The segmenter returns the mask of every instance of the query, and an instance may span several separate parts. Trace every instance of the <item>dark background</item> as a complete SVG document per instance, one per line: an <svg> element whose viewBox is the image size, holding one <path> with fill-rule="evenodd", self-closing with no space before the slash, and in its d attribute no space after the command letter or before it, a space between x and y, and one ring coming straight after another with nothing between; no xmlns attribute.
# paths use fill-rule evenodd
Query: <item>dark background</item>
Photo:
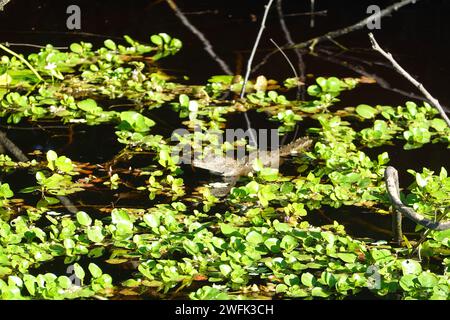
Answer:
<svg viewBox="0 0 450 320"><path fill-rule="evenodd" d="M180 21L165 1L143 0L112 1L72 0L11 0L0 13L0 42L43 44L51 43L56 46L67 46L73 42L86 41L100 45L107 37L120 42L124 33L143 42L148 42L151 34L165 32L183 41L183 49L175 56L162 60L161 65L168 73L178 76L189 75L189 83L204 83L212 75L223 73L218 65L205 51L201 42ZM446 106L450 106L449 74L450 38L450 0L422 0L407 6L382 19L382 28L373 32L383 48L393 53L397 60L437 98ZM176 0L177 5L194 25L208 38L217 54L224 59L233 71L242 74L244 70L238 68L240 62L244 66L254 43L267 0L196 0L188 1ZM295 42L301 42L330 31L350 25L366 17L368 5L376 4L383 8L398 1L390 0L316 0L316 10L328 10L328 15L315 17L315 28L310 28L310 16L290 16L285 19ZM428 145L414 153L402 151L398 146L389 151L393 165L408 168L428 167L437 170L448 163L448 151L442 146ZM343 95L339 107L366 103L370 104L401 105L411 99L381 88L375 85L361 87ZM343 45L352 49L347 53L371 61L387 62L377 52L370 52L370 45L367 34L370 30L362 29L336 39ZM268 18L265 31L255 61L259 62L266 52L275 48L268 39L272 38L280 45L285 43L285 37L281 29L275 1ZM360 76L350 70L311 56L305 56L306 72L315 76ZM279 80L292 76L292 71L281 54L277 54L257 73ZM414 87L390 68L375 65L366 69L381 76L392 85L405 91L419 94ZM66 12L67 6L77 4L81 9L81 30L67 30L66 21L69 16ZM283 0L284 14L310 12L310 0ZM38 49L26 47L11 47L17 52L30 52ZM339 52L339 48L329 41L322 45ZM296 58L292 51L287 53L295 64ZM97 150L99 145L94 145L93 149Z"/></svg>
<svg viewBox="0 0 450 320"><path fill-rule="evenodd" d="M209 76L223 72L205 52L201 43L178 19L165 1L143 0L112 1L72 0L11 0L0 14L0 42L21 42L67 46L71 42L82 40L100 44L106 37L116 39L125 34L142 41L148 41L151 34L165 32L182 40L185 47L178 55L163 62L165 66L180 74L186 74L195 82L204 82ZM448 60L450 53L450 18L450 0L422 0L403 8L382 20L382 29L374 33L384 48L392 52L407 69L422 82L445 105L450 105L450 91L448 87L450 68ZM187 14L188 19L210 40L215 50L235 72L237 55L241 52L245 60L255 40L266 0L177 0L177 4L182 11L188 13L203 11L203 14ZM316 0L316 10L328 10L328 15L315 17L315 28L310 28L310 16L285 17L294 41L300 42L329 31L352 24L367 16L366 11L369 5L376 4L383 8L397 1L363 0ZM279 44L285 44L275 5L275 1L268 18L266 31L260 44L261 50L274 48L268 38L272 38ZM275 55L268 65L259 72L275 78L284 78L292 75L289 67L280 55ZM81 31L71 31L66 29L66 8L73 3L79 5L82 12ZM361 30L337 39L347 47L370 48L366 30ZM285 14L308 12L310 8L310 0L284 0L283 7ZM307 57L307 72L317 75L326 75L335 71L334 67ZM256 64L262 52L255 59ZM393 79L398 79L386 71ZM251 16L257 16L256 22ZM412 89L406 83L405 88Z"/></svg>

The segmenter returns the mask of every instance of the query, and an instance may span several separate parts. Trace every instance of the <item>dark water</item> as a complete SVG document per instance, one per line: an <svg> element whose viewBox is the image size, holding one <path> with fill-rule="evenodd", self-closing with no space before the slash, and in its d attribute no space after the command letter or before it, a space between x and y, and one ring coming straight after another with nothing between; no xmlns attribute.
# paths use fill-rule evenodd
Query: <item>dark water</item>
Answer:
<svg viewBox="0 0 450 320"><path fill-rule="evenodd" d="M52 43L57 46L65 46L75 41L88 41L100 45L105 38L120 39L122 35L127 34L141 41L148 41L151 34L165 32L182 39L184 46L180 53L160 63L169 73L179 76L188 75L190 83L204 83L211 75L223 73L217 63L207 54L198 38L183 25L165 1L137 0L121 1L11 0L0 13L0 42L40 44ZM448 85L450 78L450 64L448 58L450 51L450 22L447 17L450 10L450 0L422 0L413 5L409 5L381 20L381 30L376 30L375 35L384 48L393 53L405 68L420 81L446 106L450 106L450 91ZM177 5L210 42L218 56L222 58L233 72L242 74L256 35L264 8L265 1L260 0L194 1L179 1ZM383 8L396 1L352 0L316 0L315 11L327 10L326 16L316 16L314 28L310 26L311 16L294 14L310 12L310 0L284 0L283 5L286 23L295 42L301 42L329 31L350 25L367 16L366 10L369 5L375 4ZM363 86L343 96L342 107L361 103L393 105L403 104L409 98L372 85ZM386 62L377 53L366 52L370 47L366 28L336 39L344 46L353 49L341 55L374 62ZM265 31L255 61L256 65L266 52L274 49L271 38L281 45L285 43L285 37L281 29L275 1L268 18ZM316 76L359 76L354 71L318 57L305 55L306 73ZM279 80L292 76L292 70L280 54L275 54L255 75L261 74ZM365 65L366 71L382 77L394 87L412 93L419 94L410 84L389 68ZM68 17L66 10L72 3L81 7L81 30L69 31L65 24ZM448 152L436 152L428 155L432 163L443 164L448 160ZM340 49L332 43L323 43L330 50L339 53ZM26 47L13 47L16 51L29 52L37 49ZM296 56L291 52L287 53L296 65ZM341 56L334 56L338 61Z"/></svg>
<svg viewBox="0 0 450 320"><path fill-rule="evenodd" d="M120 1L28 0L11 0L0 13L0 42L39 44L51 43L56 46L67 46L74 41L86 41L100 45L106 37L119 41L124 33L145 43L151 34L165 32L183 41L183 48L180 53L161 62L161 67L169 73L180 77L189 76L189 83L205 83L210 76L223 73L218 64L207 54L198 38L183 25L165 1L137 0ZM382 29L375 32L378 41L388 51L392 52L401 64L446 106L450 106L450 62L448 58L450 54L450 0L421 0L383 19L381 23ZM223 1L209 0L179 1L177 5L210 42L218 56L222 58L233 72L243 74L246 62L255 39L266 1L258 0ZM54 148L75 160L97 163L105 162L120 150L112 127L89 127L77 126L73 132L65 129L8 130L8 136L26 151ZM357 0L316 0L316 11L327 10L327 15L315 16L315 26L311 28L311 16L294 14L310 12L310 0L284 0L283 5L287 25L295 42L301 42L329 31L350 25L367 16L366 10L369 5L376 4L382 8L396 1ZM329 41L320 46L335 53L332 58L339 60L343 58L365 66L367 72L378 75L394 87L409 93L419 94L410 84L391 69L380 64L385 63L382 57L371 51L367 34L370 30L362 29L335 40L350 50L339 55L341 49ZM441 145L429 145L417 151L405 151L398 147L387 147L393 165L399 168L401 183L406 187L412 180L405 172L406 168L418 169L425 167L438 171L441 166L449 166L450 151ZM369 213L362 213L358 219L352 219L353 214L344 210L330 213L329 219L336 219L348 226L352 234L362 237L376 237L389 240L390 221L388 217L373 216ZM411 99L376 85L364 85L351 92L343 94L339 107L358 105L362 103L398 106ZM360 76L352 70L319 57L304 55L306 73L315 76ZM286 42L275 6L271 10L255 61L259 62L266 53L274 49L271 38L281 45ZM266 77L281 80L294 75L281 54L276 54L254 76L263 73ZM82 15L81 30L71 31L66 28L66 8L74 3L80 6ZM258 115L253 115L252 120L255 125L264 127L268 123ZM230 125L235 128L244 125L243 118L237 118ZM22 52L30 52L37 49L19 46L12 49ZM318 223L327 223L327 218L319 215L312 220ZM367 230L367 221L382 231ZM170 120L161 113L154 115L171 124ZM296 63L294 52L286 51L290 58ZM376 155L380 150L368 150L368 154Z"/></svg>

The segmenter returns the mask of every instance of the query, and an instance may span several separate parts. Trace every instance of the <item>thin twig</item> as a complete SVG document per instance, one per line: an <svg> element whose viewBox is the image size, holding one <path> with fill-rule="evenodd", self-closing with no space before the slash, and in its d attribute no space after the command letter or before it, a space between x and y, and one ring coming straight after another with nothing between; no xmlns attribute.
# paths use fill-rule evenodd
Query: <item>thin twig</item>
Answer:
<svg viewBox="0 0 450 320"><path fill-rule="evenodd" d="M375 13L360 21L350 26L326 33L326 34L319 37L313 38L304 42L297 44L293 46L286 45L281 48L285 49L299 49L306 48L324 41L328 41L331 39L350 33L363 28L367 25L367 23L376 19L380 19L405 6L410 4L414 4L421 0L403 0L387 7L379 12ZM274 55L278 50L273 50L264 57L260 63L253 68L253 72L257 70L261 67L266 64L270 57Z"/></svg>
<svg viewBox="0 0 450 320"><path fill-rule="evenodd" d="M13 51L1 44L0 43L0 48L14 56L24 63L36 76L39 80L39 81L43 81L43 79L30 63L23 57L20 55L19 55Z"/></svg>
<svg viewBox="0 0 450 320"><path fill-rule="evenodd" d="M265 23L271 6L274 0L270 0L266 6L264 14L258 34L252 50L251 54L247 63L247 67L245 76L240 95L240 98L243 99L245 94L246 87L252 68L252 63L265 26ZM247 114L245 113L245 119L249 128L250 138L250 145L257 147L257 140L252 129L251 128L251 124Z"/></svg>
<svg viewBox="0 0 450 320"><path fill-rule="evenodd" d="M44 45L40 45L25 43L17 43L5 42L4 45L8 47L11 46L29 47L36 48L46 48L46 46ZM68 47L52 47L53 49L57 49L64 50L70 48Z"/></svg>
<svg viewBox="0 0 450 320"><path fill-rule="evenodd" d="M233 75L233 73L229 67L224 60L223 60L215 53L211 44L201 31L200 31L193 25L190 22L183 12L181 11L173 0L165 0L171 8L184 25L194 34L198 37L201 42L203 43L205 51L217 62L223 71L225 73L229 75ZM256 139L254 135L249 117L245 112L244 115L248 130L250 133L250 145L257 146Z"/></svg>
<svg viewBox="0 0 450 320"><path fill-rule="evenodd" d="M373 49L379 52L387 59L391 62L395 70L397 71L409 81L424 94L424 95L429 101L439 112L449 127L450 127L450 120L446 114L443 108L440 104L438 100L431 95L425 88L424 86L415 79L401 66L397 62L390 53L383 50L379 45L372 33L369 33L369 37L371 41Z"/></svg>
<svg viewBox="0 0 450 320"><path fill-rule="evenodd" d="M176 4L173 0L166 0L166 1L176 15L181 21L192 33L196 35L203 44L205 50L219 65L224 72L229 75L232 75L233 73L227 64L215 53L211 44L201 31L200 31L193 25L190 22L185 15L180 10Z"/></svg>
<svg viewBox="0 0 450 320"><path fill-rule="evenodd" d="M289 17L304 16L308 16L313 15L318 16L322 15L323 16L327 15L328 10L323 10L321 11L316 11L312 13L310 12L303 12L297 13L285 14L284 17Z"/></svg>
<svg viewBox="0 0 450 320"><path fill-rule="evenodd" d="M265 24L270 8L274 0L269 0L268 4L266 5L264 14L260 27L258 34L251 53L249 60L248 60L246 73L243 84L240 96L242 99L244 96L247 82L249 78L251 70L252 70L252 63L264 29L265 28Z"/></svg>
<svg viewBox="0 0 450 320"><path fill-rule="evenodd" d="M348 69L353 71L358 74L366 77L374 79L379 86L384 89L390 91L394 92L406 97L423 101L426 101L426 98L420 96L413 93L407 92L397 88L392 87L386 80L382 78L375 74L367 72L363 66L359 65L353 64L343 59L338 59L334 56L330 55L330 51L320 49L315 52L312 56L332 63L340 65ZM322 55L318 53L325 52L328 55Z"/></svg>
<svg viewBox="0 0 450 320"><path fill-rule="evenodd" d="M282 49L278 45L273 39L270 39L270 40L277 48L281 53L288 63L292 70L296 79L298 80L300 79L296 70L289 58ZM299 98L300 88L301 86L299 82L298 81L298 86L297 99Z"/></svg>
<svg viewBox="0 0 450 320"><path fill-rule="evenodd" d="M286 40L289 45L294 45L294 41L293 40L290 32L284 19L284 16L282 8L282 0L277 0L277 9L279 17L281 27L285 36ZM300 73L300 81L304 82L305 80L305 66L303 58L301 53L299 49L294 50L298 60L298 65ZM300 92L303 100L304 98L304 90L300 89L303 88L299 85L298 89L297 98L298 99L298 95ZM276 45L285 57L287 57L286 55L281 48L277 45Z"/></svg>

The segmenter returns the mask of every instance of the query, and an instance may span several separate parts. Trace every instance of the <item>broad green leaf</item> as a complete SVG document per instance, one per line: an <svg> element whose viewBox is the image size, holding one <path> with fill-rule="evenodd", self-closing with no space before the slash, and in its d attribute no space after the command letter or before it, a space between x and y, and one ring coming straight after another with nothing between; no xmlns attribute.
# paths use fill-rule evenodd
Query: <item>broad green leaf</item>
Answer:
<svg viewBox="0 0 450 320"><path fill-rule="evenodd" d="M104 43L105 47L111 50L115 50L117 49L116 45L114 41L110 39L108 39L104 41Z"/></svg>
<svg viewBox="0 0 450 320"><path fill-rule="evenodd" d="M365 104L362 104L358 106L357 105L356 110L357 114L366 119L369 119L374 118L377 112L378 111L374 108L370 106Z"/></svg>
<svg viewBox="0 0 450 320"><path fill-rule="evenodd" d="M344 262L351 263L355 262L357 258L357 255L352 253L337 253L337 257L344 261Z"/></svg>
<svg viewBox="0 0 450 320"><path fill-rule="evenodd" d="M429 272L423 272L418 276L418 280L422 287L431 288L437 285L439 280L438 279L435 275Z"/></svg>
<svg viewBox="0 0 450 320"><path fill-rule="evenodd" d="M263 238L261 234L255 231L251 231L247 234L246 239L247 241L252 244L257 245L263 242Z"/></svg>
<svg viewBox="0 0 450 320"><path fill-rule="evenodd" d="M81 45L77 43L72 43L70 46L70 50L75 53L81 54L83 51L83 49Z"/></svg>
<svg viewBox="0 0 450 320"><path fill-rule="evenodd" d="M102 271L96 264L92 263L90 263L88 267L89 270L91 274L94 278L98 278L102 276L103 272Z"/></svg>
<svg viewBox="0 0 450 320"><path fill-rule="evenodd" d="M302 284L308 287L312 287L314 286L314 282L315 278L311 273L307 272L301 275L301 280Z"/></svg>
<svg viewBox="0 0 450 320"><path fill-rule="evenodd" d="M77 278L79 278L82 282L85 276L85 273L83 269L78 263L74 263L73 268L74 266L74 272Z"/></svg>
<svg viewBox="0 0 450 320"><path fill-rule="evenodd" d="M322 287L314 287L311 292L311 293L313 297L317 297L326 298L330 296L330 293L326 292Z"/></svg>
<svg viewBox="0 0 450 320"><path fill-rule="evenodd" d="M84 226L90 226L92 222L92 220L89 215L86 212L80 211L78 212L77 212L76 216L78 223L79 223Z"/></svg>

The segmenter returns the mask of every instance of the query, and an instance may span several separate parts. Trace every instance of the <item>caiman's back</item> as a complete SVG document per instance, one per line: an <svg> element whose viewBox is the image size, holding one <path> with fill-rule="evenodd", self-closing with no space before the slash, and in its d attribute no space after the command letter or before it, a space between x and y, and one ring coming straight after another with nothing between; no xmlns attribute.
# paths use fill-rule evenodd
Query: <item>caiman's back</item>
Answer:
<svg viewBox="0 0 450 320"><path fill-rule="evenodd" d="M274 151L254 151L247 157L242 160L236 160L230 157L214 155L207 155L202 159L193 159L192 164L195 167L205 169L220 175L228 177L246 175L253 171L253 160L259 157L264 167L278 167L281 162L283 157L287 156L292 153L301 153L312 145L312 140L306 137L302 137Z"/></svg>

